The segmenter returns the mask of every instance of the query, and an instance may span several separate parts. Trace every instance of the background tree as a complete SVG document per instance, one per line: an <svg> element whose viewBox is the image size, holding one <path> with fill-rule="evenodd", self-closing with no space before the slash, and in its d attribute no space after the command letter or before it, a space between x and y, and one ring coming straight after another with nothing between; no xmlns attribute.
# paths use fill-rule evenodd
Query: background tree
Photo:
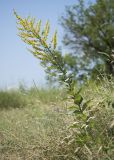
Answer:
<svg viewBox="0 0 114 160"><path fill-rule="evenodd" d="M76 75L88 75L92 73L93 70L93 74L103 71L103 67L105 67L105 72L114 75L114 69L113 64L114 54L113 52L114 46L114 1L112 0L96 0L96 2L94 3L90 3L88 6L85 0L80 0L75 4L66 8L66 13L67 14L62 17L62 23L61 23L64 28L66 32L63 41L65 45L70 47L73 51L72 55L68 55L71 59L65 58L68 66L69 66L69 70L73 71L76 74L78 69L78 74ZM73 67L71 66L75 66L75 68Z"/></svg>

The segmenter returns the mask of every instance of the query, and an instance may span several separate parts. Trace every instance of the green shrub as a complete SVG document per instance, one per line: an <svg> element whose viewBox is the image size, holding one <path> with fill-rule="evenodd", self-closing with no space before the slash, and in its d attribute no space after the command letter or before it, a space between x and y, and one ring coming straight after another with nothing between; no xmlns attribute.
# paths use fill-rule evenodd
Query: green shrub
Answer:
<svg viewBox="0 0 114 160"><path fill-rule="evenodd" d="M17 91L0 91L0 109L16 108L20 108L25 106L26 104L26 100L25 96L20 93Z"/></svg>
<svg viewBox="0 0 114 160"><path fill-rule="evenodd" d="M52 88L53 89L45 88L46 89L43 88L39 89L41 88L31 87L27 92L28 96L30 96L33 100L34 98L39 100L40 101L45 104L46 103L53 103L51 102L55 103L59 101L60 101L65 98L65 95L62 90L58 89L54 88L56 89Z"/></svg>

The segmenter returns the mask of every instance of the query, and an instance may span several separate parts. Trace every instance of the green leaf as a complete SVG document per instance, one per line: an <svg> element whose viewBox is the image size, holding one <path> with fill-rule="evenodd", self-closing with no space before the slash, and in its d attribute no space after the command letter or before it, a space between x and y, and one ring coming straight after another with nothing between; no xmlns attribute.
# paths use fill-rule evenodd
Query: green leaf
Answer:
<svg viewBox="0 0 114 160"><path fill-rule="evenodd" d="M75 94L75 95L79 95L80 91L81 93L82 88L80 88Z"/></svg>
<svg viewBox="0 0 114 160"><path fill-rule="evenodd" d="M80 106L83 100L83 97L80 95L75 95L74 99L74 103L78 105L79 106Z"/></svg>
<svg viewBox="0 0 114 160"><path fill-rule="evenodd" d="M69 113L67 114L71 115L76 114L80 114L80 110L76 109L73 109L67 112Z"/></svg>
<svg viewBox="0 0 114 160"><path fill-rule="evenodd" d="M89 103L90 103L91 100L89 100L85 102L82 107L82 111L83 111L87 108Z"/></svg>
<svg viewBox="0 0 114 160"><path fill-rule="evenodd" d="M67 108L70 110L74 110L78 107L76 106L71 106Z"/></svg>
<svg viewBox="0 0 114 160"><path fill-rule="evenodd" d="M76 109L73 113L78 114L82 113L79 111L81 110Z"/></svg>

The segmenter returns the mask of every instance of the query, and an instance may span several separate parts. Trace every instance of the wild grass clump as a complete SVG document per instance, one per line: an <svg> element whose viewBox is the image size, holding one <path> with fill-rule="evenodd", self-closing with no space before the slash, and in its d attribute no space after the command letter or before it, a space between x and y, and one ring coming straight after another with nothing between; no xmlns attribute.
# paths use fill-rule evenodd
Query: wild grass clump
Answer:
<svg viewBox="0 0 114 160"><path fill-rule="evenodd" d="M34 86L30 88L30 90L29 88L27 92L28 96L30 96L33 100L34 98L39 100L43 103L49 103L47 104L51 103L55 103L59 101L59 102L64 99L65 99L66 96L65 91L64 93L62 89L54 88L39 88Z"/></svg>
<svg viewBox="0 0 114 160"><path fill-rule="evenodd" d="M28 88L23 85L21 85L21 88L19 85L19 89L4 90L0 90L0 109L18 108L21 108L26 106L27 105L33 104L33 105L39 102L46 104L46 103L49 104L55 103L59 101L60 101L65 98L66 94L60 89L54 88L48 89L50 88L41 88L34 86Z"/></svg>
<svg viewBox="0 0 114 160"><path fill-rule="evenodd" d="M27 103L26 100L25 95L22 94L15 90L16 91L12 90L8 90L10 91L5 90L1 90L0 93L0 109L4 109L15 108L20 108L24 107Z"/></svg>

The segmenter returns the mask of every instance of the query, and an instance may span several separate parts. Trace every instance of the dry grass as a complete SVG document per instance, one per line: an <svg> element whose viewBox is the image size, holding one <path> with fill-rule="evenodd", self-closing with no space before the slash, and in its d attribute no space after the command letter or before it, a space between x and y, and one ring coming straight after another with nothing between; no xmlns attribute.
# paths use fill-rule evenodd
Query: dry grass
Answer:
<svg viewBox="0 0 114 160"><path fill-rule="evenodd" d="M85 145L81 148L81 146L78 141L77 132L81 129L75 128L67 128L73 123L73 117L76 121L76 117L67 114L67 110L65 100L63 100L66 94L58 90L48 90L32 88L28 90L24 89L18 90L14 92L12 97L12 93L5 91L6 95L1 94L0 100L1 98L3 103L7 99L7 95L12 98L17 97L22 97L19 99L18 107L16 107L16 101L7 101L7 107L1 107L0 114L0 160L113 160L114 150L114 144L113 140L114 134L110 128L112 120L114 120L114 111L113 107L114 99L113 97L114 93L114 87L113 82L108 82L104 81L102 84L98 85L91 83L88 84L83 88L82 93L84 99L92 99L91 103L91 107L86 110L89 112L94 113L95 119L91 124L94 126L91 129L91 134L94 138L89 137L87 144L89 148ZM24 99L26 103L24 107L21 107ZM65 141L69 139L69 142ZM81 138L84 139L84 137Z"/></svg>
<svg viewBox="0 0 114 160"><path fill-rule="evenodd" d="M58 96L57 91L53 91L52 93L48 90L39 90L39 94L34 91L33 90L29 90L26 94L26 98L28 98L28 103L25 107L21 108L16 108L16 107L8 109L9 110L4 109L0 110L0 160L12 160L14 159L19 160L23 160L28 159L26 160L38 159L42 160L47 159L61 159L59 153L61 151L59 146L61 141L67 132L65 132L66 128L67 128L68 118L66 114L66 110L64 107L64 102L62 102Z"/></svg>

